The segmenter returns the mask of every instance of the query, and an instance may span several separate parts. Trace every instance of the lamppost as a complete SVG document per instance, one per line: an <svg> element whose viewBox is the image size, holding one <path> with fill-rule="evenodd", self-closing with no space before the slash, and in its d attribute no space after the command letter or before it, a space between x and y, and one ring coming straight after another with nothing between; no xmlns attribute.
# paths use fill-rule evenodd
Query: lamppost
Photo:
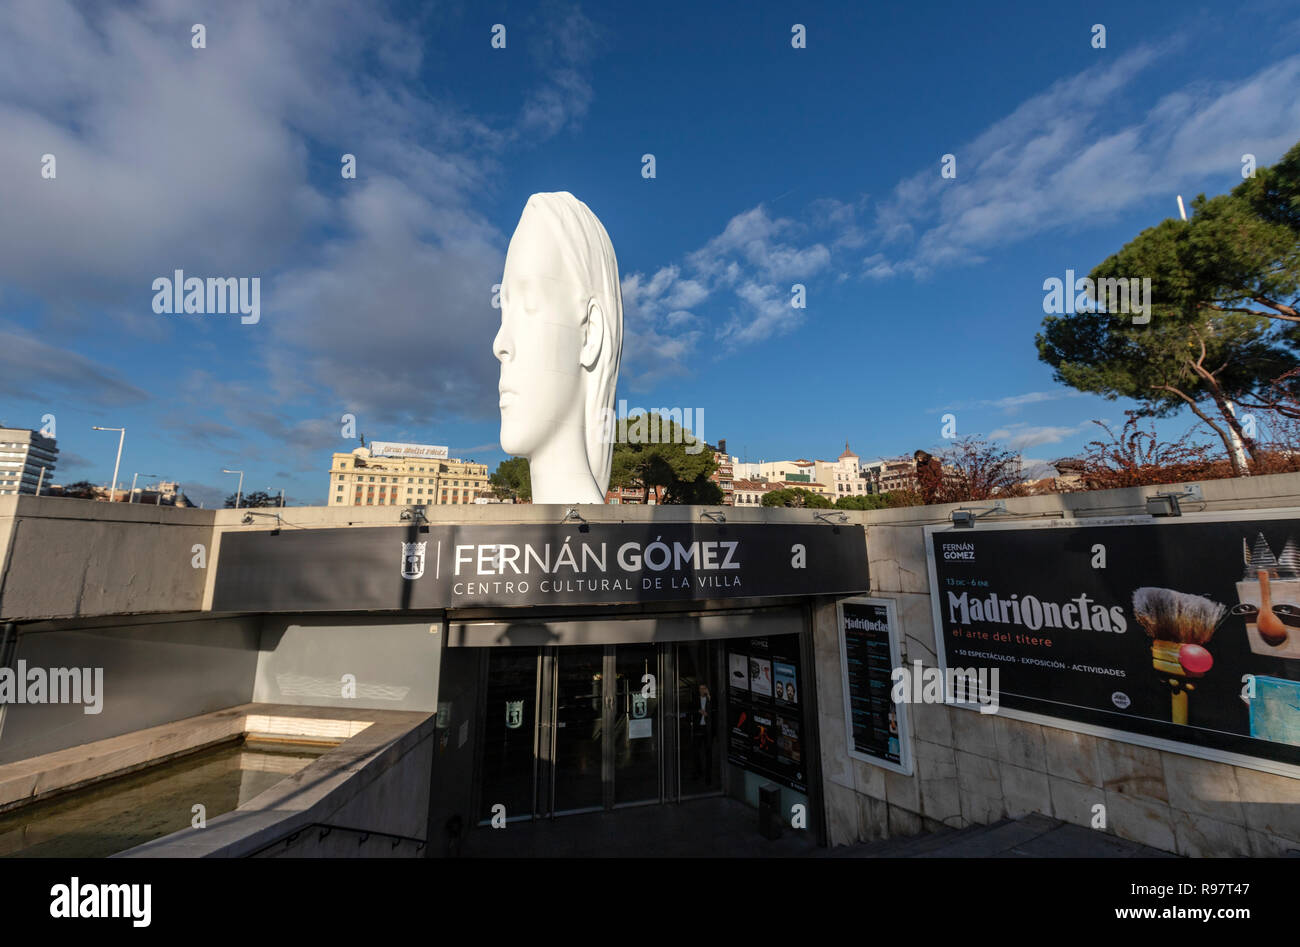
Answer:
<svg viewBox="0 0 1300 947"><path fill-rule="evenodd" d="M114 502L116 498L116 486L122 451L125 431L124 427L120 428L93 426L92 430L107 431L116 431L120 432L119 443L109 501Z"/></svg>
<svg viewBox="0 0 1300 947"><path fill-rule="evenodd" d="M131 491L127 502L132 503L134 499L134 495L136 487L137 480L140 473L136 472L133 476ZM146 473L145 476L150 477L158 476L152 473Z"/></svg>
<svg viewBox="0 0 1300 947"><path fill-rule="evenodd" d="M239 483L237 491L236 509L240 508L240 503L242 496L242 490L243 470L232 470L223 468L221 472L229 474L239 474Z"/></svg>

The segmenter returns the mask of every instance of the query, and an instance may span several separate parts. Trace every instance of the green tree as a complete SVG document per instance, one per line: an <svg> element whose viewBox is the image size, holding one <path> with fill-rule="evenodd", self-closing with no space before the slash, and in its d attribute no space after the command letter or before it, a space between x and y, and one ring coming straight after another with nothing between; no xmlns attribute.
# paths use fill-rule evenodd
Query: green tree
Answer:
<svg viewBox="0 0 1300 947"><path fill-rule="evenodd" d="M528 459L524 457L513 457L500 463L496 471L490 476L489 481L496 499L516 499L524 502L531 501L531 490L530 469Z"/></svg>
<svg viewBox="0 0 1300 947"><path fill-rule="evenodd" d="M235 508L238 497L239 508L256 508L279 507L279 494L273 496L264 491L255 491L239 496L235 494L228 495L224 504L225 508Z"/></svg>
<svg viewBox="0 0 1300 947"><path fill-rule="evenodd" d="M1053 367L1056 380L1079 390L1139 401L1142 416L1164 417L1187 407L1220 438L1238 476L1247 473L1235 457L1234 434L1255 460L1259 458L1257 443L1240 421L1233 403L1268 410L1296 395L1300 377L1290 376L1300 345L1300 181L1300 148L1297 144L1276 166L1262 169L1227 195L1195 198L1191 221L1167 220L1144 231L1089 273L1096 286L1106 279L1150 278L1151 284L1149 323L1135 325L1131 314L1096 311L1046 317L1036 340L1040 359Z"/></svg>
<svg viewBox="0 0 1300 947"><path fill-rule="evenodd" d="M784 488L765 493L760 504L765 507L786 507L828 509L833 506L830 500L818 494L803 488Z"/></svg>
<svg viewBox="0 0 1300 947"><path fill-rule="evenodd" d="M651 413L620 420L611 465L610 486L616 488L639 486L643 489L643 502L648 502L650 490L656 489L663 503L717 504L723 499L722 490L709 479L718 470L713 450L670 418Z"/></svg>
<svg viewBox="0 0 1300 947"><path fill-rule="evenodd" d="M888 508L887 494L866 494L864 495L847 495L838 497L834 504L834 509L849 510L874 510Z"/></svg>
<svg viewBox="0 0 1300 947"><path fill-rule="evenodd" d="M83 480L62 487L60 495L64 497L73 498L95 499L97 495L95 486L91 482Z"/></svg>

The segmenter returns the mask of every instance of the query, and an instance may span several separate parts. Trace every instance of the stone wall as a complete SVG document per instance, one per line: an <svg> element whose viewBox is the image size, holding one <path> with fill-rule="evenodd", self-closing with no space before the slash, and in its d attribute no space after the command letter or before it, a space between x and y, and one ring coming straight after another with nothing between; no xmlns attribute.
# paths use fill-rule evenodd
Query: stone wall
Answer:
<svg viewBox="0 0 1300 947"><path fill-rule="evenodd" d="M850 757L847 752L842 674L834 600L824 600L813 611L826 822L832 845L997 821L1037 812L1083 826L1091 826L1095 804L1105 805L1107 833L1186 856L1277 855L1300 849L1300 779L1294 778L975 711L942 705L909 704L914 773L907 777ZM957 504L866 513L872 595L895 600L901 632L902 661L937 664L923 526L948 521ZM1202 483L1204 503L1184 503L1184 512L1300 507L1300 473ZM1007 502L1011 517L1130 515L1144 512L1144 496L1156 490L1146 488L1026 498Z"/></svg>

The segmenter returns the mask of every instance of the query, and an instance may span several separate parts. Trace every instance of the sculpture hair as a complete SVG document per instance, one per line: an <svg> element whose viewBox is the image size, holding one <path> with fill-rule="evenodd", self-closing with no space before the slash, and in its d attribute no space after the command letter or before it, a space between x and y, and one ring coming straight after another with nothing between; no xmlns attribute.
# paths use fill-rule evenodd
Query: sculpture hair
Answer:
<svg viewBox="0 0 1300 947"><path fill-rule="evenodd" d="M588 378L585 410L587 459L592 475L602 491L608 488L614 442L610 427L614 412L614 397L622 350L623 314L617 261L611 241L604 227L587 205L566 191L532 194L521 217L534 210L556 236L560 256L570 275L589 297L598 302L604 321L603 343L600 354Z"/></svg>

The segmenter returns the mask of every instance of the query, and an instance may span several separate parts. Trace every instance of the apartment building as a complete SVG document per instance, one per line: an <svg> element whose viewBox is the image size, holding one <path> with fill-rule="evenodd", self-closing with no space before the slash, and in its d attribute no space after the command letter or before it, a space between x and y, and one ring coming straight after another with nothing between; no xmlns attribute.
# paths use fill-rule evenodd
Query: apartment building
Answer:
<svg viewBox="0 0 1300 947"><path fill-rule="evenodd" d="M0 428L0 495L11 494L36 494L38 486L49 487L57 462L58 449L55 438L48 437L35 430Z"/></svg>
<svg viewBox="0 0 1300 947"><path fill-rule="evenodd" d="M487 465L446 457L446 447L403 444L377 445L362 447L347 453L334 453L331 466L328 505L451 505L475 503L479 498L492 496Z"/></svg>
<svg viewBox="0 0 1300 947"><path fill-rule="evenodd" d="M845 449L834 462L826 461L815 461L815 480L826 485L833 500L843 496L857 496L866 495L872 492L872 483L862 468L859 456L852 452L846 440Z"/></svg>

